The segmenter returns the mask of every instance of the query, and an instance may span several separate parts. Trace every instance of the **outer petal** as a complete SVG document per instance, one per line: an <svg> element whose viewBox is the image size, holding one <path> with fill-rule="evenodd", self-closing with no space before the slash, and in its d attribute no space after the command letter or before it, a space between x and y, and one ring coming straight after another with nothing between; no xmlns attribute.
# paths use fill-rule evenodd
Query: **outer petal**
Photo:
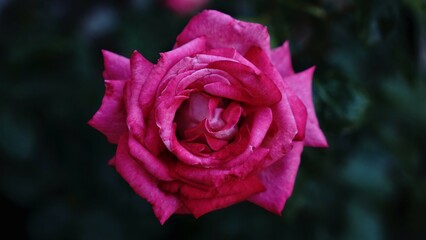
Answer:
<svg viewBox="0 0 426 240"><path fill-rule="evenodd" d="M217 168L210 169L206 168L199 168L192 166L180 163L176 164L176 168L172 170L171 174L176 178L188 184L199 188L212 187L217 187L223 185L227 185L231 181L237 179L241 179L245 178L250 174L257 171L261 166L265 158L269 151L270 150L262 148L258 148L251 152L244 152L245 157L244 158L245 161L241 164L234 167L225 169Z"/></svg>
<svg viewBox="0 0 426 240"><path fill-rule="evenodd" d="M145 126L144 118L142 114L142 110L138 104L139 96L143 88L142 89L143 84L147 81L149 75L153 68L153 64L146 60L138 51L134 51L131 57L131 80L129 83L129 87L127 87L126 98L127 117L126 121L131 134L137 138L141 140Z"/></svg>
<svg viewBox="0 0 426 240"><path fill-rule="evenodd" d="M156 178L160 180L172 180L169 174L169 165L171 164L171 160L166 157L168 156L156 156L151 153L148 149L132 137L130 135L128 141L129 151L130 155L140 162L146 171L150 174Z"/></svg>
<svg viewBox="0 0 426 240"><path fill-rule="evenodd" d="M119 80L126 80L130 79L130 66L129 59L111 52L102 49L102 53L104 58L104 65L105 69L103 73L103 77L106 79Z"/></svg>
<svg viewBox="0 0 426 240"><path fill-rule="evenodd" d="M286 41L283 45L279 47L272 50L271 55L271 60L274 65L283 78L294 74L293 68L292 67L291 56L288 41Z"/></svg>
<svg viewBox="0 0 426 240"><path fill-rule="evenodd" d="M205 38L201 37L191 41L184 45L171 51L164 53L160 53L161 57L159 61L155 66L149 75L148 79L151 80L146 82L143 86L143 90L139 97L139 103L145 116L152 110L153 105L156 98L157 90L159 93L163 90L159 87L161 82L168 71L177 63L184 58L195 54L201 52L205 50Z"/></svg>
<svg viewBox="0 0 426 240"><path fill-rule="evenodd" d="M105 93L104 97L102 101L102 105L89 122L88 121L89 125L103 133L107 138L109 142L114 143L118 143L120 136L127 131L124 101L123 100L124 88L127 81L121 81L105 80Z"/></svg>
<svg viewBox="0 0 426 240"><path fill-rule="evenodd" d="M266 188L266 191L253 196L248 199L250 201L276 214L280 215L286 201L290 196L292 192L303 148L303 142L294 142L293 149L282 159L276 162L260 173L260 177Z"/></svg>
<svg viewBox="0 0 426 240"><path fill-rule="evenodd" d="M297 133L294 139L296 141L303 141L305 137L305 133L307 121L307 111L306 107L302 101L293 93L289 93L288 96L288 100L295 119L298 132Z"/></svg>
<svg viewBox="0 0 426 240"><path fill-rule="evenodd" d="M174 213L182 206L181 202L174 196L162 192L158 187L158 182L154 177L147 173L143 167L129 155L127 139L128 136L124 135L120 139L115 160L115 166L118 172L129 184L138 195L145 199L153 205L153 209L156 216L162 224Z"/></svg>
<svg viewBox="0 0 426 240"><path fill-rule="evenodd" d="M279 89L283 97L280 102L271 107L274 116L273 123L268 134L268 138L264 141L262 146L271 149L268 159L265 162L265 167L270 165L279 159L280 159L291 150L292 143L299 130L297 120L294 115L294 111L292 111L292 104L291 91L289 87L272 64L266 53L259 48L254 47L249 50L245 56L251 62L273 81Z"/></svg>
<svg viewBox="0 0 426 240"><path fill-rule="evenodd" d="M190 210L193 215L197 218L209 212L226 207L231 205L242 201L246 199L250 196L265 190L264 186L259 180L257 176L251 176L246 179L234 181L224 185L214 190L214 192L209 192L203 193L203 191L195 188L188 187L188 189L182 189L182 194L191 196L191 198L186 199L184 195L182 200L185 206ZM197 198L193 198L194 195Z"/></svg>
<svg viewBox="0 0 426 240"><path fill-rule="evenodd" d="M308 116L305 134L305 145L309 146L318 147L327 147L328 145L325 137L320 127L316 116L313 102L312 97L312 78L315 67L312 67L304 71L290 76L283 79L289 84L289 85L293 91L303 102L307 109Z"/></svg>
<svg viewBox="0 0 426 240"><path fill-rule="evenodd" d="M188 24L177 38L175 47L180 46L200 36L205 36L207 40L207 48L211 49L214 48L234 48L243 55L251 46L257 46L261 48L269 54L270 48L269 35L266 27L260 24L244 22L234 19L230 16L214 10L206 10L192 18Z"/></svg>
<svg viewBox="0 0 426 240"><path fill-rule="evenodd" d="M216 61L208 65L208 68L223 70L238 80L238 85L230 86L223 84L214 84L216 83L207 84L204 88L207 92L211 92L217 96L223 96L234 100L233 94L234 94L233 90L240 88L245 90L249 103L253 105L264 105L268 106L280 101L282 96L279 90L272 80L262 74L256 74L252 68L242 64L229 61ZM244 99L236 99L242 101L248 101Z"/></svg>

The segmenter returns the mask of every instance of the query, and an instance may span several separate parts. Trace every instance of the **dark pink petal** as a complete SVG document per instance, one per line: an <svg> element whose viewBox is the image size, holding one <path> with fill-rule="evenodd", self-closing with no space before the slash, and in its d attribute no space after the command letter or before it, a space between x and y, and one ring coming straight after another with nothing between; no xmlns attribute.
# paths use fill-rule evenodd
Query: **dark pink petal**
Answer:
<svg viewBox="0 0 426 240"><path fill-rule="evenodd" d="M273 119L273 115L271 109L266 107L260 109L254 114L250 137L250 145L254 147L259 147L263 141L268 131Z"/></svg>
<svg viewBox="0 0 426 240"><path fill-rule="evenodd" d="M180 135L184 137L184 132L191 129L198 125L202 121L205 119L208 113L208 104L209 100L208 95L197 92L193 92L186 101L182 103L175 115L175 119L177 124L177 130ZM201 130L200 134L203 132Z"/></svg>
<svg viewBox="0 0 426 240"><path fill-rule="evenodd" d="M283 73L288 74L294 74L291 65L290 53L288 47L287 41L283 46L277 49L272 55L274 57L281 57L281 59L275 59L280 68L278 68L278 71L281 70L282 74L277 73L277 68L269 61L268 57L261 49L254 47L247 52L246 57L248 59L260 69L277 82L283 87L282 90L284 90L287 96L288 101L290 105L297 127L297 134L294 140L300 141L304 139L307 117L307 112L306 108L303 103L295 94L286 83L283 82L282 77Z"/></svg>
<svg viewBox="0 0 426 240"><path fill-rule="evenodd" d="M272 80L262 74L256 74L254 69L240 63L229 61L217 61L209 64L208 68L223 70L238 80L238 85L229 86L222 85L224 87L211 84L205 86L206 91L211 92L216 95L240 101L247 101L251 104L256 105L271 105L279 101L282 97L279 90ZM236 88L237 90L244 89L246 94L241 96L242 100L233 96L233 88Z"/></svg>
<svg viewBox="0 0 426 240"><path fill-rule="evenodd" d="M159 134L159 129L157 125L156 124L155 115L155 111L151 111L149 116L146 122L145 133L144 139L143 142L145 146L152 154L156 156L165 151L167 149L166 148Z"/></svg>
<svg viewBox="0 0 426 240"><path fill-rule="evenodd" d="M171 93L173 89L173 93L182 95L186 91L193 90L204 91L206 85L213 83L220 83L224 85L231 85L235 82L237 85L237 80L227 73L221 70L204 68L202 69L190 72L190 74L181 74L177 75L171 84L176 84L168 87ZM237 94L241 94L242 90L240 89L236 89L234 90Z"/></svg>
<svg viewBox="0 0 426 240"><path fill-rule="evenodd" d="M307 122L307 111L306 107L302 101L293 93L292 93L288 95L288 100L296 122L297 128L297 133L294 139L296 141L303 141L305 137L305 133Z"/></svg>
<svg viewBox="0 0 426 240"><path fill-rule="evenodd" d="M172 195L180 193L179 192L179 190L182 185L183 184L179 181L161 181L158 183L158 187L163 191L169 194L173 194Z"/></svg>
<svg viewBox="0 0 426 240"><path fill-rule="evenodd" d="M316 115L312 98L312 81L313 73L316 67L312 67L304 71L284 78L284 79L289 85L293 91L302 101L307 109L308 118L306 127L305 136L305 145L309 146L320 147L327 147L328 145L325 137L319 125Z"/></svg>
<svg viewBox="0 0 426 240"><path fill-rule="evenodd" d="M228 184L229 181L237 179L243 179L250 174L257 171L263 164L265 156L269 153L269 149L259 148L251 150L247 150L237 157L236 161L241 163L232 167L220 168L202 168L185 164L177 161L176 165L171 174L176 178L190 185L200 188L200 184L209 187L217 187Z"/></svg>
<svg viewBox="0 0 426 240"><path fill-rule="evenodd" d="M216 56L226 58L221 60L231 59L235 59L235 57L238 53L239 54L235 49L229 47L225 47L223 48L215 48L209 49L204 52L201 54L200 55L212 56Z"/></svg>
<svg viewBox="0 0 426 240"><path fill-rule="evenodd" d="M144 117L142 114L142 110L138 103L139 96L142 89L143 84L147 81L149 75L154 65L147 60L139 53L136 50L131 57L131 80L129 83L129 87L127 87L126 101L127 117L126 121L131 134L141 140L144 133L145 124Z"/></svg>
<svg viewBox="0 0 426 240"><path fill-rule="evenodd" d="M102 53L104 58L104 65L105 69L103 73L103 75L104 79L115 80L126 80L130 79L130 64L129 59L111 52L102 49Z"/></svg>
<svg viewBox="0 0 426 240"><path fill-rule="evenodd" d="M174 213L176 214L191 214L191 213L188 208L187 208L184 206L183 206Z"/></svg>
<svg viewBox="0 0 426 240"><path fill-rule="evenodd" d="M262 184L259 180L257 176L251 176L246 179L242 180L237 180L229 183L218 188L213 192L207 192L207 194L203 194L203 192L197 189L189 187L180 189L183 195L184 193L182 200L185 206L190 210L193 215L197 218L209 212L219 209L224 208L231 205L242 201L246 199L250 196L257 193L264 191L265 189Z"/></svg>
<svg viewBox="0 0 426 240"><path fill-rule="evenodd" d="M244 65L252 69L256 74L260 74L261 72L257 67L237 51L234 49L227 48L223 48L219 49L210 49L202 53L206 55L215 60L209 61L207 62L210 63L218 61L232 61L243 64ZM201 58L202 54L196 56L201 60L205 60L203 59ZM215 56L215 58L212 57Z"/></svg>
<svg viewBox="0 0 426 240"><path fill-rule="evenodd" d="M241 115L243 111L242 107L236 102L232 102L224 111L222 108L217 108L213 116L209 116L208 120L205 125L205 129L208 133L208 135L218 139L226 140L228 141L234 138L238 130L238 126L237 125L240 119Z"/></svg>
<svg viewBox="0 0 426 240"><path fill-rule="evenodd" d="M212 150L217 151L221 149L228 144L228 142L227 140L223 140L213 137L209 136L211 135L206 135L206 139L209 146Z"/></svg>
<svg viewBox="0 0 426 240"><path fill-rule="evenodd" d="M182 146L191 153L193 154L202 153L211 152L211 151L207 145L203 143L184 142L183 143L182 141Z"/></svg>
<svg viewBox="0 0 426 240"><path fill-rule="evenodd" d="M141 114L145 117L155 113L155 123L159 129L158 131L165 146L170 150L171 148L171 135L176 136L176 131L175 126L172 126L176 111L183 101L187 99L189 94L182 96L176 96L176 93L172 93L175 89L174 87L163 89L165 87L169 87L170 79L163 79L164 77L173 66L184 58L205 50L205 38L197 38L183 46L166 53L162 53L158 65L157 63L147 78L151 81L147 81L142 87L143 91L140 92L139 99L139 105L141 109ZM156 109L153 109L155 101L157 101ZM166 95L164 96L157 96L157 93Z"/></svg>
<svg viewBox="0 0 426 240"><path fill-rule="evenodd" d="M123 99L124 89L125 86L128 81L121 81L105 80L105 94L102 101L102 105L89 122L88 121L89 125L103 133L107 138L109 142L114 143L118 143L119 139L122 134L127 132L125 107Z"/></svg>
<svg viewBox="0 0 426 240"><path fill-rule="evenodd" d="M266 165L264 167L268 166L284 156L284 155L290 151L294 137L295 137L298 131L296 119L292 110L289 100L292 94L291 90L290 88L270 61L266 53L257 47L253 47L246 53L245 57L257 67L275 83L282 95L281 101L271 107L273 115L273 122L265 139L262 144L263 147L267 147L271 150L269 155L265 162Z"/></svg>
<svg viewBox="0 0 426 240"><path fill-rule="evenodd" d="M231 102L221 114L221 116L226 123L227 124L232 125L236 125L238 122L240 118L243 111L243 109L239 104L235 102Z"/></svg>
<svg viewBox="0 0 426 240"><path fill-rule="evenodd" d="M303 142L294 142L293 149L283 158L279 160L267 168L260 172L260 176L262 183L266 186L266 191L255 195L249 198L250 201L276 214L281 215L282 210L286 201L290 196L292 192L303 148Z"/></svg>
<svg viewBox="0 0 426 240"><path fill-rule="evenodd" d="M286 41L283 45L279 47L272 50L271 55L271 60L274 65L283 78L294 74L293 68L292 67L291 56L288 41Z"/></svg>
<svg viewBox="0 0 426 240"><path fill-rule="evenodd" d="M175 213L182 206L181 202L174 196L162 192L158 187L158 181L144 169L141 165L130 156L127 141L127 136L121 136L117 151L115 165L118 172L129 184L137 194L148 201L153 207L154 213L162 225L173 213Z"/></svg>
<svg viewBox="0 0 426 240"><path fill-rule="evenodd" d="M139 161L146 171L148 171L151 175L160 180L172 180L169 174L169 166L174 159L167 159L167 156L156 156L146 149L146 147L141 144L135 139L130 135L128 141L129 149L129 153L134 159Z"/></svg>
<svg viewBox="0 0 426 240"><path fill-rule="evenodd" d="M159 88L161 81L170 81L166 78L164 78L166 74L170 69L172 67L181 60L186 57L191 56L197 53L204 51L206 42L204 37L193 39L193 40L180 47L168 52L160 54L160 59L151 72L148 77L149 81L146 81L139 97L139 104L140 104L144 114L150 112L156 99L157 91L160 95L163 89Z"/></svg>
<svg viewBox="0 0 426 240"><path fill-rule="evenodd" d="M324 147L328 146L325 138L318 124L312 99L312 89L311 87L314 68L311 68L300 73L289 75L293 70L285 72L287 70L291 67L291 62L285 61L283 59L289 57L288 44L285 44L277 50L276 54L281 54L283 62L276 60L282 76L288 75L281 84L279 83L276 85L281 86L281 90L286 92L291 106L298 129L298 133L295 140L300 140L303 130L304 112L302 104L292 95L295 95L302 101L306 108L307 114L307 120L305 132L305 144L308 146ZM277 81L276 73L272 65L268 63L266 54L262 53L260 49L256 48L253 48L244 56L251 61L260 69L268 74L273 79Z"/></svg>
<svg viewBox="0 0 426 240"><path fill-rule="evenodd" d="M270 49L269 35L265 26L258 24L245 22L234 19L230 16L214 10L206 10L192 18L177 39L175 47L178 47L198 37L205 36L207 40L207 49L222 48L233 48L243 54L252 46L257 46L263 49L264 51L269 53Z"/></svg>
<svg viewBox="0 0 426 240"><path fill-rule="evenodd" d="M182 140L189 141L193 141L202 138L204 134L204 121L199 123L193 127L185 130L186 131L180 132L178 128L177 132L181 138Z"/></svg>
<svg viewBox="0 0 426 240"><path fill-rule="evenodd" d="M219 151L216 152L210 156L217 160L219 164L216 166L224 167L227 162L232 161L234 162L240 159L247 157L245 154L249 154L252 152L250 146L250 140L251 130L249 124L245 123L239 128L234 140Z"/></svg>

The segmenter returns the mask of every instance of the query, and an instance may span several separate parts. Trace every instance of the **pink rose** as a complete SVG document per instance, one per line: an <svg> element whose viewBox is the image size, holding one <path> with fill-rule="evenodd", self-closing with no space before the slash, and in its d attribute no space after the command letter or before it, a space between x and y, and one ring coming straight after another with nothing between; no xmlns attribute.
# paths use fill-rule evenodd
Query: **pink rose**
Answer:
<svg viewBox="0 0 426 240"><path fill-rule="evenodd" d="M165 0L165 5L175 12L182 15L190 14L191 13L202 8L204 6L210 1L208 0Z"/></svg>
<svg viewBox="0 0 426 240"><path fill-rule="evenodd" d="M286 200L291 194L300 160L304 146L327 147L327 142L318 124L311 95L311 83L314 67L299 73L293 73L288 43L271 50L267 28L258 24L239 21L225 14L212 10L204 11L193 18L178 37L173 50L160 54L160 60L153 65L135 50L130 59L103 50L105 62L104 74L106 91L100 108L88 123L103 133L111 143L118 144L116 155L111 162L122 177L127 181L137 194L151 203L155 214L162 224L174 213L192 214L197 217L209 212L246 200L256 204L276 214L281 214Z"/></svg>

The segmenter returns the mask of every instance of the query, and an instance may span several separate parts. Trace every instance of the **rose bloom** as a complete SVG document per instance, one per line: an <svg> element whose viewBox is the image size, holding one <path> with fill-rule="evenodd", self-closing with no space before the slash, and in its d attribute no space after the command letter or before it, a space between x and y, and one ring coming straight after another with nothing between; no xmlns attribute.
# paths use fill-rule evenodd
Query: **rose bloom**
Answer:
<svg viewBox="0 0 426 240"><path fill-rule="evenodd" d="M189 14L195 11L200 9L204 6L210 1L208 0L164 0L165 5L171 9L173 11L179 14L184 15Z"/></svg>
<svg viewBox="0 0 426 240"><path fill-rule="evenodd" d="M280 215L286 201L291 194L304 146L326 147L327 143L316 118L311 93L313 67L299 73L293 73L288 43L271 50L266 26L236 20L225 14L210 10L201 13L193 18L178 37L173 50L160 54L160 58L155 65L135 51L129 59L107 51L103 51L105 67L104 74L106 91L100 108L88 123L104 134L111 143L118 144L116 154L111 163L137 194L152 204L155 215L162 224L173 214L192 214L197 218L206 213L246 200L258 205L276 214Z"/></svg>

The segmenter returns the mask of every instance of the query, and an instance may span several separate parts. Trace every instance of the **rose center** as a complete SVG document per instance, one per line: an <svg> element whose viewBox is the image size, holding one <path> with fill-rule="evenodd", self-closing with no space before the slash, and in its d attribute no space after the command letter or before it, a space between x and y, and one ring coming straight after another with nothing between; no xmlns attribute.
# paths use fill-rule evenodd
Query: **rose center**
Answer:
<svg viewBox="0 0 426 240"><path fill-rule="evenodd" d="M237 103L224 98L216 97L207 94L205 93L195 92L190 94L189 98L182 103L176 114L174 122L176 123L178 139L183 143L187 144L197 144L197 149L201 152L218 151L234 139L238 131L238 124L243 109Z"/></svg>

